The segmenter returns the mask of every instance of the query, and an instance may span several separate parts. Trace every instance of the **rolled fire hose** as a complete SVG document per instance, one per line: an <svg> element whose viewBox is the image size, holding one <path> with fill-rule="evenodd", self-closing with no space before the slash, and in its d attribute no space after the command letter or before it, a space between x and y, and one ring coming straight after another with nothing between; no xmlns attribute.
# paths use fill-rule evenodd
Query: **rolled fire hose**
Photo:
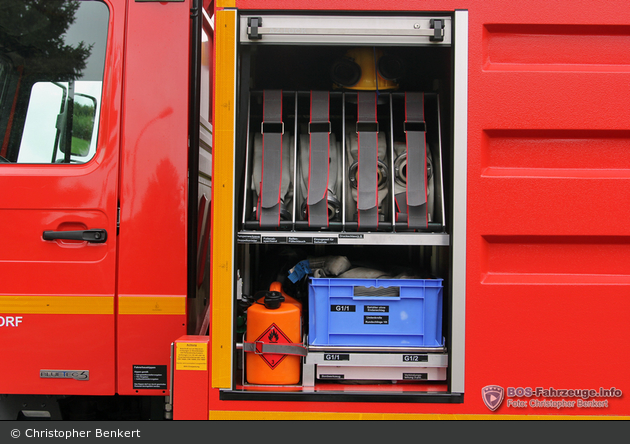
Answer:
<svg viewBox="0 0 630 444"><path fill-rule="evenodd" d="M347 161L346 165L347 171L347 182L350 193L346 193L348 220L356 220L357 208L357 189L359 177L358 164L358 154L359 146L357 133L349 130L346 137L346 151ZM384 220L385 212L382 203L387 196L389 191L388 186L388 171L386 158L387 144L387 137L385 132L379 132L378 137L378 162L377 171L379 220Z"/></svg>
<svg viewBox="0 0 630 444"><path fill-rule="evenodd" d="M285 133L282 138L282 164L280 193L281 207L281 218L285 220L291 220L291 215L289 209L292 202L293 192L291 184L293 160L293 137ZM251 186L256 195L256 201L253 203L256 205L260 195L261 184L263 179L262 168L263 152L262 133L256 133L254 137L254 156L252 180Z"/></svg>
<svg viewBox="0 0 630 444"><path fill-rule="evenodd" d="M323 278L333 276L338 276L351 268L351 264L346 256L324 256L322 257L308 257L309 265L313 273L314 277Z"/></svg>
<svg viewBox="0 0 630 444"><path fill-rule="evenodd" d="M406 189L407 173L406 167L407 165L406 156L407 158L406 150L407 148L405 142L394 142L394 154L395 158L394 163L394 193L396 196L400 193L405 193ZM426 154L427 152L427 203L428 221L433 221L432 217L434 210L434 185L433 162L431 151L427 146ZM407 210L400 209L401 213Z"/></svg>
<svg viewBox="0 0 630 444"><path fill-rule="evenodd" d="M330 133L330 143L328 172L322 170L322 174L328 173L329 177L327 198L328 216L330 221L334 221L341 220L341 203L339 199L343 174L341 167L341 145L338 141L337 143L335 133ZM307 199L309 179L308 175L309 167L309 137L304 130L299 138L298 157L298 165L297 180L299 187L300 197L299 197L301 216L303 220L307 220Z"/></svg>

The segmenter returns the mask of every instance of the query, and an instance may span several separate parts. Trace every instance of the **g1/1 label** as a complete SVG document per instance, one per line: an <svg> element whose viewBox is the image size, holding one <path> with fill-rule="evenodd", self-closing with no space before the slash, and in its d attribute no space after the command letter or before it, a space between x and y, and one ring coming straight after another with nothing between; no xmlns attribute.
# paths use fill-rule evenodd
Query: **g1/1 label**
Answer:
<svg viewBox="0 0 630 444"><path fill-rule="evenodd" d="M324 354L324 361L349 361L350 359L349 354L330 354L326 353L328 354Z"/></svg>
<svg viewBox="0 0 630 444"><path fill-rule="evenodd" d="M403 362L428 362L428 355L402 355L402 358Z"/></svg>
<svg viewBox="0 0 630 444"><path fill-rule="evenodd" d="M331 305L331 312L356 312L356 305Z"/></svg>

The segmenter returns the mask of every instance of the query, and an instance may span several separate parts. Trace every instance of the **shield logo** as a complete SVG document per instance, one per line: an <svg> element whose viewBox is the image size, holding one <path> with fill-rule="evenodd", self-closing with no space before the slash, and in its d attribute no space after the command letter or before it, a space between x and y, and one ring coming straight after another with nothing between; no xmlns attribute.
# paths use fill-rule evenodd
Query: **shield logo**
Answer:
<svg viewBox="0 0 630 444"><path fill-rule="evenodd" d="M503 400L504 394L504 390L502 387L494 385L490 385L482 388L482 398L485 404L491 411L495 411L501 404Z"/></svg>

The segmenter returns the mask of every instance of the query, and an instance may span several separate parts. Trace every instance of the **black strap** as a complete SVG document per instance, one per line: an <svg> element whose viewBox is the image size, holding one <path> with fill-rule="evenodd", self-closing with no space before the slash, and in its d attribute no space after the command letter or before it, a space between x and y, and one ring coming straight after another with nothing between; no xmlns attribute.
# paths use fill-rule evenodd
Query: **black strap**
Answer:
<svg viewBox="0 0 630 444"><path fill-rule="evenodd" d="M357 203L359 229L376 230L378 226L379 215L378 209L378 126L376 110L377 106L376 92L358 92L357 128L358 140Z"/></svg>
<svg viewBox="0 0 630 444"><path fill-rule="evenodd" d="M307 198L309 227L327 227L329 222L328 218L327 197L329 180L330 132L329 109L329 91L311 91L311 98L309 132L309 157L308 190Z"/></svg>
<svg viewBox="0 0 630 444"><path fill-rule="evenodd" d="M427 209L427 164L426 141L426 125L424 119L424 93L405 93L405 121L406 143L406 197L405 195L408 228L414 229L427 228L428 224Z"/></svg>
<svg viewBox="0 0 630 444"><path fill-rule="evenodd" d="M281 203L282 159L282 140L284 129L282 118L282 90L264 90L263 95L263 119L261 131L262 135L262 167L259 202L259 219L260 227L278 227L280 223Z"/></svg>

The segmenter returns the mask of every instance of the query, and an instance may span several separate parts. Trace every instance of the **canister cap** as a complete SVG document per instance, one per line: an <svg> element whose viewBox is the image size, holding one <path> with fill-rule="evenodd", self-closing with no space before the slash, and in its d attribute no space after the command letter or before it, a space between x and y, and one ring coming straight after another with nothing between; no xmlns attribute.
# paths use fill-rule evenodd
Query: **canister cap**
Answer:
<svg viewBox="0 0 630 444"><path fill-rule="evenodd" d="M267 309L278 309L285 300L284 296L280 292L276 291L269 291L265 293L264 300L264 304Z"/></svg>

